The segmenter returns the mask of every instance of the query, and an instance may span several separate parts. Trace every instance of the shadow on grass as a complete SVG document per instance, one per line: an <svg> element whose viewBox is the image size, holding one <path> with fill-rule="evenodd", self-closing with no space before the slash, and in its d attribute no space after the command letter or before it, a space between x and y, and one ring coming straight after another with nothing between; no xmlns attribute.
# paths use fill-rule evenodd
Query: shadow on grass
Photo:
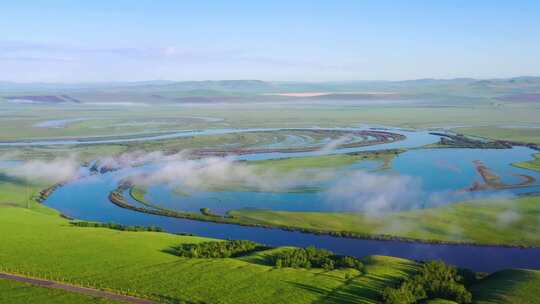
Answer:
<svg viewBox="0 0 540 304"><path fill-rule="evenodd" d="M496 302L499 301L508 301L509 296L524 297L523 300L530 301L521 303L540 303L540 298L535 297L540 293L540 273L534 273L533 271L525 270L504 270L492 274L486 277L476 284L472 286L471 291L472 291L474 300L478 301L479 300Z"/></svg>
<svg viewBox="0 0 540 304"><path fill-rule="evenodd" d="M369 303L378 302L381 300L382 292L386 287L394 287L398 279L396 277L389 275L360 275L360 276L346 281L342 286L334 289L325 289L303 283L293 282L287 282L295 286L320 295L320 298L313 303L323 304L362 303Z"/></svg>
<svg viewBox="0 0 540 304"><path fill-rule="evenodd" d="M156 294L152 294L153 297L159 299L160 301L159 300L160 303L175 304L205 304L208 302L198 301L193 301L183 300L168 296L164 295Z"/></svg>

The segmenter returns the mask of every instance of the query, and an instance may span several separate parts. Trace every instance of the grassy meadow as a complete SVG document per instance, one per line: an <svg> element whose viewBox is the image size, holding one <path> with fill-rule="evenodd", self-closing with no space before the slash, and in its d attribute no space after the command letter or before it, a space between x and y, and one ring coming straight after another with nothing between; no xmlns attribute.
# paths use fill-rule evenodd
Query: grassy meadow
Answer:
<svg viewBox="0 0 540 304"><path fill-rule="evenodd" d="M525 127L521 128L515 127L499 127L495 126L476 127L454 128L453 131L466 135L482 137L497 140L509 140L522 142L527 143L533 143L540 144L540 128L529 128Z"/></svg>
<svg viewBox="0 0 540 304"><path fill-rule="evenodd" d="M464 125L477 127L488 125L538 124L538 107L534 104L485 104L461 104L450 106L428 105L420 103L379 105L369 104L333 104L327 101L324 105L316 102L299 104L291 101L277 105L273 103L233 104L205 106L160 105L155 107L141 106L108 106L40 105L37 112L35 106L8 105L0 103L0 141L43 138L62 138L106 136L111 137L120 135L188 130L227 128L288 128L317 126L322 127L343 127L361 124L370 124L412 128L427 128L448 127ZM69 122L59 127L39 127L41 123L64 119L78 119L82 117L86 120ZM538 136L529 131L520 129L519 132L526 132L526 137L533 138Z"/></svg>
<svg viewBox="0 0 540 304"><path fill-rule="evenodd" d="M494 273L488 276L472 288L476 303L481 304L508 303L517 304L535 304L540 303L540 275L540 271L515 269L505 270Z"/></svg>
<svg viewBox="0 0 540 304"><path fill-rule="evenodd" d="M379 216L354 213L291 212L254 209L243 209L230 211L231 215L244 219L270 225L329 231L338 231L355 232L361 234L382 234L429 241L462 242L481 244L501 244L521 246L540 246L540 219L537 215L540 211L540 196L513 199L489 200L478 200L452 204L435 208L423 209L383 214Z"/></svg>
<svg viewBox="0 0 540 304"><path fill-rule="evenodd" d="M14 177L5 173L0 170L0 208L8 206L19 207L28 207L33 208L37 206L35 199L39 196L39 192L52 185L49 182L36 180L29 181L29 180Z"/></svg>
<svg viewBox="0 0 540 304"><path fill-rule="evenodd" d="M325 271L321 269L304 270L287 268L279 269L240 259L192 259L180 258L164 252L167 248L183 243L195 243L210 240L206 238L174 235L156 232L127 232L101 228L88 228L74 227L57 215L46 214L38 210L31 210L15 207L3 207L0 216L0 229L4 232L3 245L0 249L0 269L5 271L68 282L80 285L108 289L163 301L174 299L193 303L197 302L220 303L273 303L277 302L298 303L329 302L340 303L377 303L382 286L394 283L418 265L414 262L390 257L373 257L365 259L367 273L362 274L354 270L341 270Z"/></svg>
<svg viewBox="0 0 540 304"><path fill-rule="evenodd" d="M13 281L4 279L0 279L0 302L6 304L16 304L39 303L62 304L120 304L121 302L79 294L67 291L37 286L31 284Z"/></svg>
<svg viewBox="0 0 540 304"><path fill-rule="evenodd" d="M404 151L400 150L384 150L386 151L367 152L343 154L336 154L306 157L300 157L276 159L269 160L253 161L249 162L249 165L254 167L255 169L264 171L269 170L274 170L278 172L286 172L298 170L336 168L342 167L363 161L374 161L380 163L379 169L383 169L388 168L394 157Z"/></svg>
<svg viewBox="0 0 540 304"><path fill-rule="evenodd" d="M383 288L394 287L421 267L417 261L385 256L369 256L362 259L365 269L304 269L271 267L263 263L267 257L287 248L275 248L236 258L212 259L186 258L169 254L169 249L175 246L218 240L201 237L155 232L131 232L102 228L76 227L56 211L36 202L39 191L50 186L48 182L17 179L0 172L0 271L15 273L117 292L168 303L380 303ZM125 93L107 96L135 102L122 105L59 104L13 105L0 98L0 142L42 139L75 139L129 137L138 134L157 134L187 130L261 128L350 127L366 124L405 128L431 129L448 128L464 134L496 139L540 143L540 129L513 126L538 123L540 108L537 103L511 102L498 98L508 92L500 89L487 92L479 86L464 84L446 89L444 96L437 95L441 88L436 86L420 91L395 82L381 92L398 90L401 95L414 94L414 99L403 98L397 101L327 100L278 98L267 99L255 94L241 94L243 103L186 104L169 102L162 104L145 104L148 95ZM469 201L427 209L372 215L352 213L291 212L250 209L232 210L233 219L246 223L324 231L393 236L429 241L540 247L540 196L509 199ZM154 151L177 152L185 149L258 147L286 141L289 137L278 132L252 132L252 133L197 136L155 141L101 144L97 145L0 147L1 159L49 159L76 154L81 162L132 151ZM540 271L514 269L496 272L477 282L472 289L474 303L540 303ZM398 151L320 156L249 162L256 170L276 170L282 172L314 168L319 169L340 168L362 160L378 162L380 169L385 169ZM104 300L0 279L0 303L114 303ZM72 96L87 102L103 101L99 92L69 92ZM317 141L327 140L325 135L290 132L294 137ZM513 164L522 168L540 170L538 153L535 160ZM145 203L145 189L134 188L131 195ZM186 97L188 93L158 92L167 98ZM447 300L429 300L429 304L449 304ZM46 125L58 120L67 120L56 125ZM303 91L290 83L293 91ZM347 87L341 91L354 91Z"/></svg>
<svg viewBox="0 0 540 304"><path fill-rule="evenodd" d="M4 233L0 250L0 271L4 271L119 292L169 303L176 301L187 303L278 303L379 303L382 290L388 286L395 286L399 281L418 269L419 263L410 260L381 256L371 256L361 259L365 266L363 273L353 269L338 270L277 268L264 265L266 257L286 248L269 249L238 258L216 259L197 259L181 258L167 253L166 249L180 244L204 242L212 239L190 236L182 236L159 232L130 232L100 228L74 227L56 212L36 203L31 209L11 206L1 202L0 228ZM509 270L494 273L472 286L474 303L527 303L530 295L539 293L540 271ZM0 280L0 293L5 299L4 303L24 303L22 299L50 299L49 303L114 303L109 301L53 290ZM450 303L444 300L432 300L427 303Z"/></svg>

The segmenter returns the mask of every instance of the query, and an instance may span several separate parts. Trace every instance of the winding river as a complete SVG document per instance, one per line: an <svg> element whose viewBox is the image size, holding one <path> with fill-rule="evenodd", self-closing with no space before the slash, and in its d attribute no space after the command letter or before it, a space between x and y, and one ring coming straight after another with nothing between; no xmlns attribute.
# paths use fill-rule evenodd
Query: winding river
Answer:
<svg viewBox="0 0 540 304"><path fill-rule="evenodd" d="M130 168L97 175L91 175L60 187L44 203L66 215L83 220L119 223L129 225L156 225L170 232L197 234L201 236L226 239L247 239L273 246L291 245L296 246L313 245L339 253L361 257L374 254L395 256L420 260L440 259L455 265L481 271L493 271L506 268L540 268L540 248L515 248L483 246L429 244L397 241L384 241L340 238L289 231L204 222L146 214L123 209L109 202L108 194L117 187L119 180L132 174L132 170L140 170L144 167ZM500 176L502 181L509 183L517 182L517 174L526 174L540 180L540 173L509 166L513 162L531 159L532 150L525 147L516 147L511 149L412 149L397 156L392 162L389 172L412 176L419 179L422 191L428 196L434 193L448 193L452 190L466 188L479 178L472 162L479 159ZM348 209L336 209L325 204L319 193L276 193L242 191L219 193L206 192L180 198L164 186L157 186L148 190L150 201L159 201L171 207L181 199L182 210L197 210L202 207L208 207L212 210L227 211L218 209L224 204L211 199L213 196L228 197L227 209L251 207L268 208L280 210L343 211ZM406 136L405 140L377 145L338 149L330 153L343 153L400 148L415 148L437 142L440 138L424 131L388 130ZM152 140L210 134L225 134L229 132L251 132L269 129L223 130L192 131L173 133L158 136L140 137L135 140ZM257 160L321 155L320 151L286 153L280 152L245 154L235 158L241 160ZM540 191L540 186L536 184L526 187L504 190L504 194L513 195ZM31 144L81 144L78 140L35 141ZM131 139L84 141L90 143L124 142ZM370 169L358 163L348 166L345 170ZM480 195L491 195L490 191L483 191ZM309 208L301 202L310 201ZM343 130L358 130L352 128Z"/></svg>

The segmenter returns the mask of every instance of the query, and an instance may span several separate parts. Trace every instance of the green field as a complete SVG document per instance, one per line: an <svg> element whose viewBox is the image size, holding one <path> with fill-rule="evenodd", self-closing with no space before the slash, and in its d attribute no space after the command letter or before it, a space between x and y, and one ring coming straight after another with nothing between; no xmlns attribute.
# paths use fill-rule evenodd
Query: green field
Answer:
<svg viewBox="0 0 540 304"><path fill-rule="evenodd" d="M386 150L388 151L366 152L343 154L336 154L308 157L300 157L266 160L249 162L249 165L254 166L256 170L266 171L267 170L274 170L278 172L285 172L297 170L314 169L337 168L349 165L362 161L374 161L380 163L379 169L384 169L388 168L391 161L394 157L404 150Z"/></svg>
<svg viewBox="0 0 540 304"><path fill-rule="evenodd" d="M477 127L457 128L453 129L453 131L466 135L482 137L497 140L508 140L521 142L528 143L533 143L540 144L540 129L537 128L499 127L495 126Z"/></svg>
<svg viewBox="0 0 540 304"><path fill-rule="evenodd" d="M157 107L118 107L58 106L42 105L37 112L30 106L0 105L0 141L36 138L84 137L95 136L113 136L142 133L150 133L183 130L227 128L287 128L319 126L324 127L343 127L361 124L378 124L397 127L419 128L444 127L459 125L477 126L492 125L533 124L538 123L538 107L533 104L463 104L447 107L433 105L417 104L377 106L373 105L346 105L340 106L329 104L324 105L316 104L300 106L293 102L277 107L273 103L242 104L203 106L181 106L161 105ZM70 123L58 128L35 127L38 124L50 120L88 118L88 120ZM519 129L529 137L537 137L532 130ZM207 121L199 117L209 117L223 119L218 121Z"/></svg>
<svg viewBox="0 0 540 304"><path fill-rule="evenodd" d="M392 160L400 153L405 150L399 150L397 149L372 152L362 152L356 153L327 155L304 157L287 158L268 160L246 162L247 168L252 169L257 174L273 173L274 174L284 174L294 172L301 175L307 181L321 174L321 170L328 169L338 169L345 166L366 161L376 162L373 171L388 169ZM258 191L254 188L231 180L218 185L208 184L203 187L207 191ZM132 188L130 195L138 201L144 204L152 204L145 199L146 187L139 185ZM283 190L277 189L274 190L270 189L264 191L273 191L278 192L282 191L295 192L320 191L321 189L317 187L306 186ZM188 196L191 194L185 188L177 187L172 191L179 196Z"/></svg>
<svg viewBox="0 0 540 304"><path fill-rule="evenodd" d="M537 215L540 211L540 197L526 197L517 199L501 200L483 200L457 203L434 208L384 214L380 216L371 216L355 213L290 212L253 209L243 209L230 211L231 215L244 219L270 225L329 231L355 232L361 234L386 235L430 241L459 242L482 244L494 244L524 246L540 246L540 219Z"/></svg>
<svg viewBox="0 0 540 304"><path fill-rule="evenodd" d="M417 268L418 264L412 261L392 257L374 256L361 259L365 266L364 274L352 269L326 271L319 269L306 270L286 268L278 269L264 265L265 256L273 254L283 248L272 249L235 259L194 259L180 258L167 253L162 250L183 243L194 243L210 240L206 238L173 235L156 232L129 232L100 228L86 228L70 226L66 220L44 207L37 207L31 210L17 207L4 206L0 215L0 228L4 232L3 245L0 249L0 270L80 285L105 289L163 301L181 300L190 303L200 302L217 303L273 303L277 301L291 303L377 303L384 286L392 286ZM510 270L495 273L480 281L472 287L475 303L538 303L528 301L531 295L539 294L540 271ZM35 299L50 299L50 303L113 303L74 294L0 280L0 294L6 299L3 303L25 303L20 297ZM441 300L433 301L428 303L448 303Z"/></svg>
<svg viewBox="0 0 540 304"><path fill-rule="evenodd" d="M193 243L209 240L204 238L181 236L152 232L126 232L100 228L83 228L70 226L67 221L56 215L46 214L39 211L13 207L3 207L0 216L0 229L5 233L2 239L3 245L0 249L0 266L3 271L28 274L38 277L64 281L80 285L109 289L160 300L171 299L223 303L245 303L249 302L268 303L282 302L293 303L310 303L316 301L329 301L337 303L376 303L382 286L390 284L416 267L414 262L393 258L374 257L365 259L367 270L366 275L350 270L336 270L328 272L320 269L305 270L288 268L280 269L238 259L190 259L180 258L164 252L167 248L183 243ZM353 279L345 279L346 273L353 274Z"/></svg>
<svg viewBox="0 0 540 304"><path fill-rule="evenodd" d="M0 271L9 272L123 293L167 303L380 303L383 288L394 287L421 266L419 262L387 256L370 256L362 258L365 268L362 272L352 268L335 270L282 268L267 266L267 258L286 247L274 248L236 258L214 259L183 258L170 254L170 249L179 245L219 240L201 237L144 231L130 232L104 228L76 227L57 212L35 201L41 190L50 186L52 182L18 179L0 171ZM503 100L499 97L518 92L538 91L538 83L528 89L511 84L478 86L474 83L413 87L398 83L390 83L365 89L398 92L401 99L395 102L356 100L292 100L288 98L261 96L267 91L245 92L223 92L208 90L151 92L145 87L124 91L71 91L67 94L88 103L105 100L134 101L130 106L70 104L15 105L7 103L0 97L0 142L37 139L114 138L192 130L258 128L356 127L363 124L422 129L450 128L460 133L493 139L540 143L540 129L520 127L518 125L537 125L540 109L538 103ZM540 196L507 199L468 201L434 208L372 215L352 213L292 212L249 209L233 210L224 221L299 229L310 232L351 233L361 237L402 238L432 242L449 242L540 247ZM248 133L218 134L139 142L63 146L59 145L14 147L0 146L0 159L48 159L76 155L80 163L134 151L174 153L189 149L227 149L317 145L338 139L342 136L306 131L256 131ZM507 270L490 274L472 287L474 303L540 303L540 272L531 270ZM258 172L320 171L340 168L363 161L376 163L375 170L388 169L391 161L401 150L246 162L246 166ZM114 303L105 300L0 279L0 303ZM183 105L174 98L194 97L239 97L242 102ZM314 90L315 84L271 84L280 92ZM535 160L513 164L517 167L540 171L540 154L535 154ZM147 205L144 187L133 187L130 195ZM64 119L73 120L63 125L43 128L44 123ZM253 190L234 183L226 189ZM215 216L196 213L198 219L215 219ZM338 91L354 91L354 86L343 85ZM445 300L429 300L430 304L453 303ZM183 189L177 189L179 195L190 195ZM322 83L317 89L324 91L328 88Z"/></svg>
<svg viewBox="0 0 540 304"><path fill-rule="evenodd" d="M483 304L505 303L520 304L533 304L540 303L540 271L512 269L497 272L488 276L472 288L475 298L476 303Z"/></svg>
<svg viewBox="0 0 540 304"><path fill-rule="evenodd" d="M18 195L3 195L0 199L0 229L3 233L0 255L0 271L17 273L119 292L166 302L180 300L189 303L245 303L249 302L266 303L284 302L295 303L378 303L382 290L387 286L393 286L419 266L416 262L398 258L375 256L364 258L365 272L349 269L336 270L276 268L264 265L265 257L283 248L272 249L235 259L190 259L177 257L166 252L168 248L184 243L196 243L210 240L205 238L154 232L129 232L100 228L75 227L52 210L31 200L30 209L26 209L26 197L20 192L26 184L10 185L4 181L2 190L15 191ZM421 238L463 240L482 242L490 238L510 243L515 242L538 245L538 233L530 228L539 226L532 215L538 213L538 198L531 197L508 201L487 201L462 203L439 208L398 213L370 220L352 214L290 213L274 214L269 211L239 211L241 216L280 225L296 225L300 227L334 229L339 230L371 227L373 233L391 233ZM538 279L537 272L530 272L532 276L511 276L501 272L488 277L474 286L474 295L486 303L521 303L525 303L526 295L538 293L534 279ZM31 286L31 296L37 299L58 293L58 303L93 303L94 299ZM493 225L499 215L509 210L520 213L523 217L517 222L499 229ZM0 288L7 288L10 301L17 303L20 289L13 289L14 283L4 283ZM496 293L497 284L510 286ZM392 227L392 221L397 219L404 225ZM505 280L518 281L512 285ZM464 230L458 231L456 225ZM386 228L383 222L391 226Z"/></svg>
<svg viewBox="0 0 540 304"><path fill-rule="evenodd" d="M277 211L262 209L240 209L228 211L232 218L223 218L222 222L231 223L285 228L317 233L331 233L339 235L350 235L364 237L385 238L399 238L430 242L467 243L474 244L535 247L540 246L540 220L537 216L540 211L540 197L536 196L509 199L491 199L477 200L455 203L439 207L389 213L378 215L359 213L303 212ZM145 190L136 187L132 189L133 197L142 203L151 207L156 207L144 198ZM216 220L195 213L194 217L203 220Z"/></svg>
<svg viewBox="0 0 540 304"><path fill-rule="evenodd" d="M47 303L54 304L119 304L124 302L119 302L80 294L61 290L37 286L26 283L12 281L4 279L0 279L0 303L7 304Z"/></svg>
<svg viewBox="0 0 540 304"><path fill-rule="evenodd" d="M40 191L52 185L48 182L35 180L31 181L14 177L13 177L4 173L0 170L0 208L6 206L29 207L34 207L37 203L33 200L38 197Z"/></svg>

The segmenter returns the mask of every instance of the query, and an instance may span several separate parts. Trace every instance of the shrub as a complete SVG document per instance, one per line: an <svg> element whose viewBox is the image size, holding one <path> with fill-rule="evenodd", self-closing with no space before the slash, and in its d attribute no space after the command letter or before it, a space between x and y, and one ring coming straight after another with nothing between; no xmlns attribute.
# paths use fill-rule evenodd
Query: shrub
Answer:
<svg viewBox="0 0 540 304"><path fill-rule="evenodd" d="M138 231L157 232L161 232L165 231L162 228L154 226L134 226L111 223L88 222L86 221L73 221L69 223L74 226L81 227L105 228L124 231Z"/></svg>
<svg viewBox="0 0 540 304"><path fill-rule="evenodd" d="M231 241L224 241L206 242L195 244L183 244L179 246L171 248L170 252L181 257L196 258L225 258L242 256L257 251L267 249L267 247L254 242L242 240L233 240Z"/></svg>
<svg viewBox="0 0 540 304"><path fill-rule="evenodd" d="M354 268L359 270L363 270L363 264L358 259L347 256L340 256L336 255L330 251L322 249L317 249L312 246L305 248L296 248L280 252L274 255L269 258L269 263L277 267L309 268L313 267L316 268L323 268L327 270L331 270L337 268Z"/></svg>
<svg viewBox="0 0 540 304"><path fill-rule="evenodd" d="M465 304L472 302L472 295L463 284L466 280L459 274L457 269L442 262L429 262L424 264L421 270L415 275L405 280L396 288L386 288L383 293L383 299L385 303L400 304L416 303L423 300L439 298L446 299Z"/></svg>

